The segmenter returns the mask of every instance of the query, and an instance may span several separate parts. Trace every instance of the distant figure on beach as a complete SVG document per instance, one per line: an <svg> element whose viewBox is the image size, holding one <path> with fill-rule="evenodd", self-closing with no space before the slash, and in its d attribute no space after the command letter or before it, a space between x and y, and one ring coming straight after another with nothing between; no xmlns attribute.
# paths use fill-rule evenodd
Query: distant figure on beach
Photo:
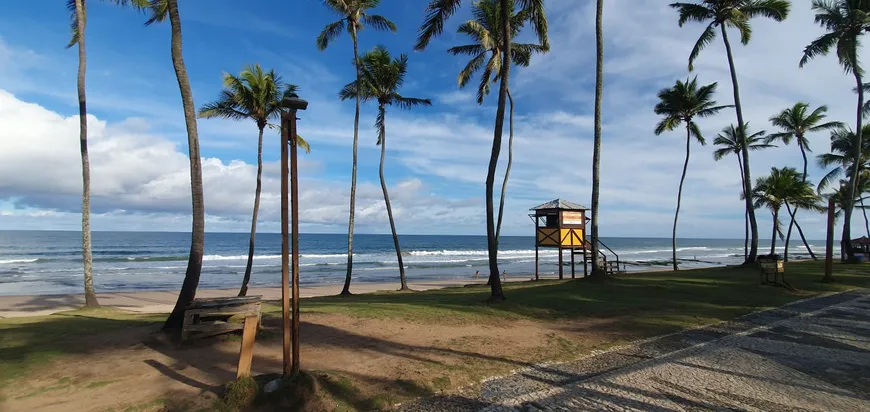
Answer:
<svg viewBox="0 0 870 412"><path fill-rule="evenodd" d="M478 279L480 274L478 269L475 274L475 279Z"/></svg>
<svg viewBox="0 0 870 412"><path fill-rule="evenodd" d="M507 282L507 273L505 269L502 274L502 276L505 282L506 280Z"/></svg>

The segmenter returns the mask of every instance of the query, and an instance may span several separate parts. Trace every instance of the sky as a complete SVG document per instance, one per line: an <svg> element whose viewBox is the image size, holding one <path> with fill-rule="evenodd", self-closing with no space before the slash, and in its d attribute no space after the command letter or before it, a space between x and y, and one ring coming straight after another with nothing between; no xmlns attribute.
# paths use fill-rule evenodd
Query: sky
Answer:
<svg viewBox="0 0 870 412"><path fill-rule="evenodd" d="M95 0L89 2L86 42L93 230L189 231L190 199L188 151L179 91L170 58L168 22L145 27L143 14ZM222 72L235 73L256 62L300 87L300 95L311 103L300 115L299 130L313 150L300 158L300 231L311 233L347 233L354 105L337 99L338 90L353 79L352 44L346 32L321 53L314 41L324 26L339 18L316 0L249 0L242 9L234 0L184 1L180 1L184 57L197 107L219 97ZM685 134L679 130L654 136L656 92L692 75L704 84L718 82L716 98L720 104L732 104L732 88L721 37L704 50L689 74L686 58L703 27L692 22L678 28L677 13L660 0L605 0L604 13L605 51L600 223L602 236L670 237L678 185L685 154ZM468 58L448 55L446 49L471 42L456 32L457 25L470 18L470 0L450 20L443 34L422 53L411 50L424 14L424 1L385 0L373 11L397 23L397 34L367 28L359 34L361 52L382 44L394 54L408 53L410 62L402 95L432 99L433 106L406 111L388 107L386 175L398 231L403 234L485 234L484 185L491 145L497 95L494 91L481 106L475 103L476 79L465 89L458 89L456 78ZM81 186L76 89L77 51L65 48L70 38L69 15L61 0L4 3L0 30L0 229L42 229L75 230L80 229ZM516 103L514 157L507 194L503 234L530 235L533 229L527 209L556 198L590 204L595 66L594 0L546 0L551 52L533 57L531 66L512 69L510 86ZM830 119L855 123L854 79L842 71L833 56L821 57L798 69L803 47L823 32L814 23L809 1L796 1L786 22L754 20L752 42L733 46L744 112L752 130L775 131L767 119L798 101L828 106ZM249 231L255 184L257 128L253 121L198 120L208 232ZM744 213L736 157L714 162L712 141L722 128L737 121L733 110L698 121L709 145L693 144L677 237L742 238ZM361 112L356 233L390 233L379 181L374 104L367 104ZM264 152L264 182L258 230L279 232L279 140L277 132L267 130ZM802 167L798 146L781 146L751 155L752 178L768 174L771 167ZM824 239L824 215L802 211L798 218L809 238ZM809 135L812 157L829 150L828 134ZM757 211L762 239L771 229L770 212ZM507 127L497 181L502 180L507 156ZM817 182L826 172L810 162L810 181ZM856 216L853 232L863 233L864 220ZM519 39L530 42L534 37L526 30Z"/></svg>

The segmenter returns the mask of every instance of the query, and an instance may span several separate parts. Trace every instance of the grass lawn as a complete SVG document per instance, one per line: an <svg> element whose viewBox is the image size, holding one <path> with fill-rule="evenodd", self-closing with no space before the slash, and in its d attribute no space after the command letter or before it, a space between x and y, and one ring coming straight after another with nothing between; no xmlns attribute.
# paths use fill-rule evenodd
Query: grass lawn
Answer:
<svg viewBox="0 0 870 412"><path fill-rule="evenodd" d="M407 293L393 292L340 297L305 298L300 304L305 315L373 322L451 329L478 325L499 330L521 324L560 326L582 320L608 320L607 328L620 336L636 339L731 319L759 309L774 307L822 293L843 291L859 287L870 287L870 264L858 265L835 264L836 283L820 283L824 265L818 261L786 264L786 278L798 291L793 293L783 288L760 285L758 270L738 268L717 268L629 275L607 280L573 280L512 283L505 286L506 302L488 303L489 290L485 285ZM48 316L8 319L0 319L0 411L6 401L64 393L71 388L79 392L112 390L113 376L61 379L27 392L17 391L15 397L6 398L3 390L29 380L46 369L57 370L71 360L94 359L109 350L136 345L145 331L156 330L165 315L139 315L111 309L73 311ZM411 396L451 389L457 373L471 374L473 368L492 373L503 373L511 369L511 364L502 362L488 369L484 363L465 369L450 365L453 381L445 371L446 366L432 362L432 368L420 370L419 389L407 393ZM528 362L576 358L593 349L589 344L554 334L541 350L528 355ZM330 386L351 388L339 392L356 392L355 385L366 377L333 374L332 381L320 383L328 391ZM266 304L266 325L278 323L275 317L280 316L280 306L274 302ZM398 379L381 385L378 390L402 392L411 383ZM258 341L258 345L281 342L274 329ZM351 330L358 336L366 336L366 330ZM475 348L485 352L488 343L484 342ZM465 377L473 381L480 376Z"/></svg>

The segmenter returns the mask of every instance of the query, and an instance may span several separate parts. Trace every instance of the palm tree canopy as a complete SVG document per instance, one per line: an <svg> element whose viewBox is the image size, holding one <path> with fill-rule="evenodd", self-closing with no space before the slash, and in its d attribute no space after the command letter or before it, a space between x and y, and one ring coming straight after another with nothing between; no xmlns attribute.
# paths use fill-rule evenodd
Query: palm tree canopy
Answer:
<svg viewBox="0 0 870 412"><path fill-rule="evenodd" d="M396 32L397 29L394 23L381 15L369 14L368 10L377 7L381 0L323 0L324 4L341 18L340 19L326 26L317 38L316 42L319 50L325 50L333 40L334 40L346 29L353 39L354 33L354 25L357 31L367 27L371 27L377 30Z"/></svg>
<svg viewBox="0 0 870 412"><path fill-rule="evenodd" d="M827 55L835 46L837 55L840 64L846 72L851 72L857 68L858 73L862 73L857 61L857 51L860 47L860 36L870 29L870 2L863 0L813 0L812 9L816 11L815 22L824 28L827 32L810 43L804 50L799 66L803 67L808 61L820 55Z"/></svg>
<svg viewBox="0 0 870 412"><path fill-rule="evenodd" d="M742 134L737 134L737 127L733 124L723 128L722 132L715 138L713 144L719 147L713 153L714 160L718 161L732 153L738 154L742 153L743 146L746 145L748 150L753 151L768 148L777 147L769 143L764 138L766 132L764 130L750 134L748 121L744 126L744 130ZM745 139L740 137L745 135Z"/></svg>
<svg viewBox="0 0 870 412"><path fill-rule="evenodd" d="M765 207L773 211L777 211L786 203L799 208L819 211L823 209L820 204L821 197L814 192L811 182L802 182L802 174L794 168L789 167L779 168L773 167L769 176L758 178L752 193L752 200L756 208Z"/></svg>
<svg viewBox="0 0 870 412"><path fill-rule="evenodd" d="M850 128L842 127L831 131L831 152L816 156L819 167L826 168L832 166L836 166L821 179L818 186L818 191L822 191L846 173L850 176L853 166L855 134ZM858 168L861 172L868 170L868 161L870 161L870 139L862 139L862 158ZM861 133L870 135L870 125L864 125Z"/></svg>
<svg viewBox="0 0 870 412"><path fill-rule="evenodd" d="M798 145L803 147L806 151L811 152L806 135L810 133L834 129L844 127L843 123L837 121L823 122L826 118L827 106L821 106L809 113L809 104L804 102L798 102L793 107L785 109L776 115L770 118L771 124L782 131L772 134L767 137L768 142L780 140L787 145L791 143L792 139L796 140Z"/></svg>
<svg viewBox="0 0 870 412"><path fill-rule="evenodd" d="M755 17L767 17L779 22L783 20L788 16L791 4L789 0L700 0L695 3L687 3L677 2L669 5L679 12L679 26L681 27L687 22L707 23L706 27L697 41L690 55L688 65L689 71L693 70L693 64L699 53L715 39L716 35L715 29L721 25L737 29L740 34L742 43L747 45L751 38L752 30L749 20Z"/></svg>
<svg viewBox="0 0 870 412"><path fill-rule="evenodd" d="M477 103L482 105L484 97L490 93L490 84L498 81L501 72L503 40L502 42L503 25L500 16L500 0L481 0L473 4L473 20L467 21L459 26L458 33L468 35L475 43L451 48L447 52L453 55L464 55L473 56L458 76L458 84L460 88L465 87L473 76L475 72L484 67L477 93ZM511 59L514 65L527 67L530 63L532 53L543 53L547 51L544 45L515 43L511 43ZM510 0L511 16L510 26L512 39L516 37L530 17L528 10L514 11L514 0ZM488 62L484 64L487 54L491 55Z"/></svg>
<svg viewBox="0 0 870 412"><path fill-rule="evenodd" d="M238 76L224 72L223 79L224 87L217 100L203 105L198 112L198 118L221 118L235 120L252 119L260 129L266 127L270 120L278 120L283 112L282 102L284 98L298 97L298 86L291 84L285 84L279 75L272 70L265 72L259 64L248 65ZM310 146L303 138L299 137L297 143L310 153Z"/></svg>
<svg viewBox="0 0 870 412"><path fill-rule="evenodd" d="M426 9L426 17L418 33L418 38L414 48L417 52L424 50L434 38L443 33L445 23L460 7L462 0L431 0ZM544 0L510 0L516 2L524 15L523 21L531 22L539 43L545 51L549 50L547 21L544 8Z"/></svg>
<svg viewBox="0 0 870 412"><path fill-rule="evenodd" d="M662 89L658 94L659 102L654 109L655 113L665 117L656 125L655 134L659 135L665 131L673 131L683 123L685 123L691 134L703 145L705 141L697 124L692 120L696 117L708 117L716 114L721 110L732 106L717 106L713 96L717 87L717 83L712 83L698 88L697 77L685 82L677 80L673 87Z"/></svg>
<svg viewBox="0 0 870 412"><path fill-rule="evenodd" d="M382 46L376 46L373 50L365 53L360 58L360 81L359 86L356 81L347 84L339 93L340 100L354 99L358 96L363 101L375 100L382 106L390 105L405 109L409 109L416 106L431 106L431 100L427 99L404 97L399 92L404 82L407 70L408 56L404 53L398 58L393 58L387 49ZM379 133L378 144L380 144L383 130L383 113L379 112L376 124Z"/></svg>

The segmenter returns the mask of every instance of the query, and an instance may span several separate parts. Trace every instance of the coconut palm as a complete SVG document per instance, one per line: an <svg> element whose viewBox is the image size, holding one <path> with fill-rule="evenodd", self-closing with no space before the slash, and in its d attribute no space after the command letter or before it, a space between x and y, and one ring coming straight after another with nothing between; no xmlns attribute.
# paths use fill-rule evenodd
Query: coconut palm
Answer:
<svg viewBox="0 0 870 412"><path fill-rule="evenodd" d="M500 154L510 70L510 56L513 56L510 23L510 0L500 0L500 19L503 23L501 39L502 43L502 59L499 77L500 83L495 122L493 142L488 168L485 193L487 228L488 258L490 271L491 299L495 301L505 299L499 275L497 258L498 244L495 234L495 218L493 198L495 175ZM426 17L419 31L415 50L422 51L427 47L432 39L442 33L446 20L458 10L462 0L431 0L426 10ZM529 13L529 20L538 38L538 42L546 49L549 49L547 34L547 23L542 0L518 0L521 9Z"/></svg>
<svg viewBox="0 0 870 412"><path fill-rule="evenodd" d="M596 75L593 122L593 149L592 172L591 205L591 242L592 262L592 276L600 276L603 269L599 267L599 211L600 189L600 162L601 156L602 122L601 116L603 96L603 70L604 58L603 49L604 45L603 36L603 0L596 0L596 17L595 21L596 35Z"/></svg>
<svg viewBox="0 0 870 412"><path fill-rule="evenodd" d="M714 145L719 146L713 153L714 160L719 161L729 154L733 153L737 156L742 191L746 189L742 184L743 180L742 153L744 143L750 151L754 151L762 149L775 147L777 146L764 142L763 138L766 132L764 130L754 133L749 132L749 124L747 121L746 128L742 133L738 133L736 127L732 124L724 128L720 134L714 139ZM744 212L745 227L744 250L744 258L748 257L749 231L749 226L748 213ZM741 191L741 198L745 197L745 192Z"/></svg>
<svg viewBox="0 0 870 412"><path fill-rule="evenodd" d="M205 215L203 199L202 169L196 118L196 111L188 75L182 54L182 31L177 0L130 0L130 4L137 8L146 10L149 16L145 24L149 25L170 20L171 41L170 48L172 61L180 91L188 139L192 202L192 228L191 245L185 278L174 308L164 324L163 329L169 331L181 331L185 309L195 297L201 273L204 244L204 235ZM115 3L127 3L122 0Z"/></svg>
<svg viewBox="0 0 870 412"><path fill-rule="evenodd" d="M716 83L698 87L696 77L685 82L677 80L675 85L670 88L662 89L658 94L659 102L654 109L655 113L664 117L655 127L655 134L659 135L666 131L672 131L684 124L686 129L686 154L679 186L672 236L672 249L673 267L675 271L679 269L676 253L676 233L681 201L682 191L690 156L690 150L692 138L702 145L706 144L699 127L695 122L695 118L705 118L716 114L729 106L717 106L713 99L717 85Z"/></svg>
<svg viewBox="0 0 870 412"><path fill-rule="evenodd" d="M99 307L93 283L92 256L90 221L90 172L88 148L88 141L86 95L86 49L85 40L86 12L84 0L67 0L67 7L71 15L72 38L67 48L78 45L78 58L77 90L79 106L80 146L80 154L82 166L82 252L84 277L85 307Z"/></svg>
<svg viewBox="0 0 870 412"><path fill-rule="evenodd" d="M862 139L862 148L859 162L853 162L857 138L856 134L846 126L830 131L831 151L817 156L818 167L826 168L834 166L819 182L817 189L820 193L843 176L847 177L851 183L851 177L857 168L858 176L865 174L870 168L870 139L866 140ZM864 125L862 134L870 134L870 125Z"/></svg>
<svg viewBox="0 0 870 412"><path fill-rule="evenodd" d="M355 71L355 81L360 81L360 59L358 49L358 33L365 27L371 27L377 30L396 32L396 25L385 17L373 14L369 14L369 10L379 5L380 0L323 0L324 5L341 17L340 19L327 25L316 39L318 49L322 51L346 29L352 39ZM355 104L351 183L350 194L348 234L348 248L346 274L345 282L341 294L346 296L351 294L350 289L353 267L353 235L354 231L358 146L360 107L360 99L357 97Z"/></svg>
<svg viewBox="0 0 870 412"><path fill-rule="evenodd" d="M752 32L750 20L755 17L767 17L779 22L786 18L790 9L790 2L786 0L698 0L698 3L673 3L669 5L679 11L679 27L690 21L703 23L707 25L690 53L688 64L689 70L693 70L693 64L699 53L715 39L717 27L721 32L727 56L733 89L738 131L746 130L740 98L738 81L728 34L726 27L734 27L739 31L743 45L750 41ZM758 228L754 210L750 199L746 197L745 202L751 230L751 240L750 251L746 260L749 264L757 259L758 237ZM744 193L752 193L749 153L748 148L744 147L742 155L744 178Z"/></svg>
<svg viewBox="0 0 870 412"><path fill-rule="evenodd" d="M223 74L223 89L218 99L201 107L198 114L199 118L222 118L236 120L253 120L258 128L257 170L256 185L247 262L242 284L238 296L245 296L247 291L253 264L257 221L261 192L263 133L270 120L279 119L282 112L281 102L284 98L297 97L298 86L291 84L284 85L282 79L272 70L265 72L260 65L249 65L237 76L227 73ZM299 144L307 151L311 149L304 140L300 139Z"/></svg>
<svg viewBox="0 0 870 412"><path fill-rule="evenodd" d="M823 209L819 204L821 199L815 192L809 182L805 181L797 170L789 167L779 168L773 167L769 176L758 178L751 197L755 208L767 207L771 211L773 224L770 254L775 254L777 233L782 237L781 223L779 219L779 212L783 206L789 207L794 206L798 208L819 211Z"/></svg>
<svg viewBox="0 0 870 412"><path fill-rule="evenodd" d="M380 157L379 176L397 257L400 275L400 290L409 290L407 284L399 240L396 229L384 173L386 146L386 105L394 106L404 109L409 109L419 106L431 106L431 101L427 99L405 97L398 93L403 83L407 71L408 57L404 53L397 59L392 58L389 52L382 46L377 46L371 51L363 54L360 59L359 70L361 74L359 82L353 82L347 85L340 91L339 97L343 100L355 98L365 101L375 100L378 104L378 113L375 124L378 134L377 144L381 147Z"/></svg>
<svg viewBox="0 0 870 412"><path fill-rule="evenodd" d="M780 140L786 145L790 144L793 139L800 149L803 160L803 170L802 179L806 181L807 175L808 161L806 152L811 152L806 134L810 133L824 131L842 127L842 123L837 121L823 122L826 118L827 106L821 106L809 112L809 103L799 102L792 107L788 108L770 118L771 123L782 131L768 136L768 142ZM785 241L784 259L788 261L788 247L798 208L795 208L791 217ZM801 230L799 230L802 240L806 247L808 252L813 259L817 259L805 239Z"/></svg>
<svg viewBox="0 0 870 412"><path fill-rule="evenodd" d="M485 96L490 93L490 84L497 82L501 64L502 42L499 37L503 31L500 22L500 0L481 0L473 5L473 19L461 24L458 29L458 33L468 35L475 43L451 48L447 52L453 55L467 55L473 57L458 75L458 84L461 89L467 85L476 72L483 68L477 92L477 103L482 104ZM509 125L508 161L502 186L496 229L496 243L500 238L500 229L502 224L507 184L512 164L513 154L513 120L514 106L512 96L508 86L507 95L510 104ZM511 43L512 54L511 59L514 65L528 67L533 53L546 53L544 46L537 44L529 44ZM511 38L516 37L529 17L529 13L525 11L514 12L515 1L511 0L509 4L511 8Z"/></svg>
<svg viewBox="0 0 870 412"><path fill-rule="evenodd" d="M852 157L856 159L860 157L863 146L863 120L864 102L863 71L859 64L858 50L860 46L860 38L865 32L870 31L870 2L863 0L813 0L812 9L816 11L815 22L824 28L827 32L809 44L805 49L799 64L801 68L810 60L820 55L826 55L832 48L836 48L837 56L840 64L847 73L852 73L855 79L858 98L856 114L855 142ZM847 196L844 211L844 224L842 232L842 241L849 260L853 257L851 245L851 219L858 186L858 169L861 162L854 162L850 180L851 195Z"/></svg>

